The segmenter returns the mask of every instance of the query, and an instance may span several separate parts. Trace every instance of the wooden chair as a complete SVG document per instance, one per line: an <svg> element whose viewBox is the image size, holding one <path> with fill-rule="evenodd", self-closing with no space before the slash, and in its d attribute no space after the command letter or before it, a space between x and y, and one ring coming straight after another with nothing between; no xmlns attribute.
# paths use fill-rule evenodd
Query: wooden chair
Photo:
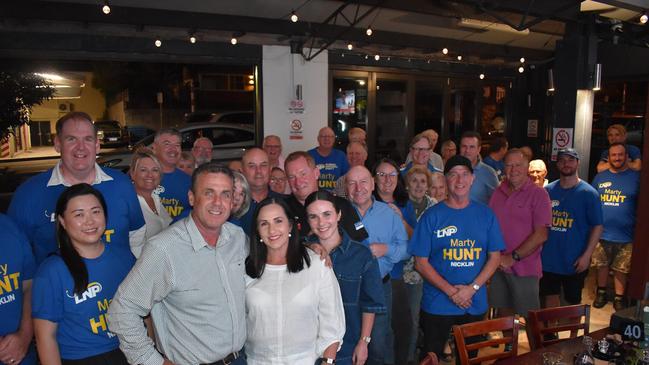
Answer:
<svg viewBox="0 0 649 365"><path fill-rule="evenodd" d="M566 331L570 331L570 338L577 337L579 330L583 330L583 335L589 334L590 309L590 305L585 304L583 305L575 305L528 311L527 331L530 344L532 350L539 349L566 339L558 339L558 332ZM544 339L547 334L553 334L557 337L553 339Z"/></svg>
<svg viewBox="0 0 649 365"><path fill-rule="evenodd" d="M459 360L462 365L478 364L484 361L494 360L504 358L513 357L517 355L518 347L518 338L519 322L517 318L510 316L501 318L470 323L453 327L453 333L455 338ZM504 352L499 350L493 350L483 356L469 358L469 352L483 348L488 348L494 345L508 344L512 343L512 350ZM466 343L466 339L475 336L482 336L494 331L511 331L511 336L470 343Z"/></svg>
<svg viewBox="0 0 649 365"><path fill-rule="evenodd" d="M435 353L431 352L429 352L426 356L419 364L420 365L439 365L439 361L437 356Z"/></svg>

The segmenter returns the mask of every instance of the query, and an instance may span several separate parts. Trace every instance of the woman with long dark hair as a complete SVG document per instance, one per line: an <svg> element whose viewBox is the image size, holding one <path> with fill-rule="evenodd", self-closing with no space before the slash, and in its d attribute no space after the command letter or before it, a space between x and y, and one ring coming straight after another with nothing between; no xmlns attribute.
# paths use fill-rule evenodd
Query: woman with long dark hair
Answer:
<svg viewBox="0 0 649 365"><path fill-rule="evenodd" d="M253 217L255 228L251 239L249 256L246 261L247 284L246 288L247 338L245 347L249 365L268 364L307 365L332 363L341 344L345 329L344 312L339 287L332 269L325 266L318 256L299 242L298 232L284 200L269 197L259 203Z"/></svg>
<svg viewBox="0 0 649 365"><path fill-rule="evenodd" d="M105 316L110 302L119 285L133 265L134 259L130 252L118 246L104 243L102 239L106 225L106 205L102 194L87 184L79 184L68 187L60 196L56 206L56 236L59 246L59 252L47 258L40 266L34 280L32 310L38 352L42 365L77 364L85 365L98 364L128 364L119 347L118 339L108 330Z"/></svg>
<svg viewBox="0 0 649 365"><path fill-rule="evenodd" d="M352 240L338 225L341 215L341 210L334 195L324 190L314 192L308 196L305 202L308 222L314 235L313 239L317 241L329 255L340 287L345 313L346 330L341 349L338 353L336 363L342 365L363 365L368 360L368 345L371 340L371 333L376 313L384 313L386 310L381 278L377 261L367 246Z"/></svg>

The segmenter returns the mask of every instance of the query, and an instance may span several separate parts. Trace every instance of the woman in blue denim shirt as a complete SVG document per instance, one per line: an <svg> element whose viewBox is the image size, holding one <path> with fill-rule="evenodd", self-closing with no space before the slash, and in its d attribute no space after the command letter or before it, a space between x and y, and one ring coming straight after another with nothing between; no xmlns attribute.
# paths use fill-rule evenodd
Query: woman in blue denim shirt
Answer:
<svg viewBox="0 0 649 365"><path fill-rule="evenodd" d="M376 313L382 313L386 311L381 279L377 262L367 247L360 243L350 239L338 226L341 216L340 208L336 204L336 199L332 194L326 191L316 191L308 196L305 202L307 213L307 218L312 231L321 245L330 255L334 271L339 282L345 313L346 330L341 348L337 355L336 363L340 365L364 365L368 356L368 345L371 340L370 336Z"/></svg>

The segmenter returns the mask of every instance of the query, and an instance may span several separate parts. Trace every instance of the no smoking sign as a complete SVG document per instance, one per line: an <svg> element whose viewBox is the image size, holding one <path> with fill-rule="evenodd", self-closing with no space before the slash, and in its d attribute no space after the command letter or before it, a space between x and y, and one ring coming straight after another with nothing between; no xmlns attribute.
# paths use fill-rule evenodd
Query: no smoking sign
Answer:
<svg viewBox="0 0 649 365"><path fill-rule="evenodd" d="M551 160L555 162L557 158L557 154L560 149L568 148L572 147L573 141L573 128L553 128L552 151Z"/></svg>

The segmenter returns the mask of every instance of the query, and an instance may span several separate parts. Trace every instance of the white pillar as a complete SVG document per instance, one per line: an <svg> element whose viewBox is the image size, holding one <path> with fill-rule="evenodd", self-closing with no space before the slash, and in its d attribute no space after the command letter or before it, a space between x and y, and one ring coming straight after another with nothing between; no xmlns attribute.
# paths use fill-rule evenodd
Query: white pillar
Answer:
<svg viewBox="0 0 649 365"><path fill-rule="evenodd" d="M594 95L594 91L586 89L587 90L577 90L576 101L575 127L574 130L574 147L580 155L580 166L578 171L580 178L587 180L588 178L589 163L591 147L592 126L593 122Z"/></svg>

